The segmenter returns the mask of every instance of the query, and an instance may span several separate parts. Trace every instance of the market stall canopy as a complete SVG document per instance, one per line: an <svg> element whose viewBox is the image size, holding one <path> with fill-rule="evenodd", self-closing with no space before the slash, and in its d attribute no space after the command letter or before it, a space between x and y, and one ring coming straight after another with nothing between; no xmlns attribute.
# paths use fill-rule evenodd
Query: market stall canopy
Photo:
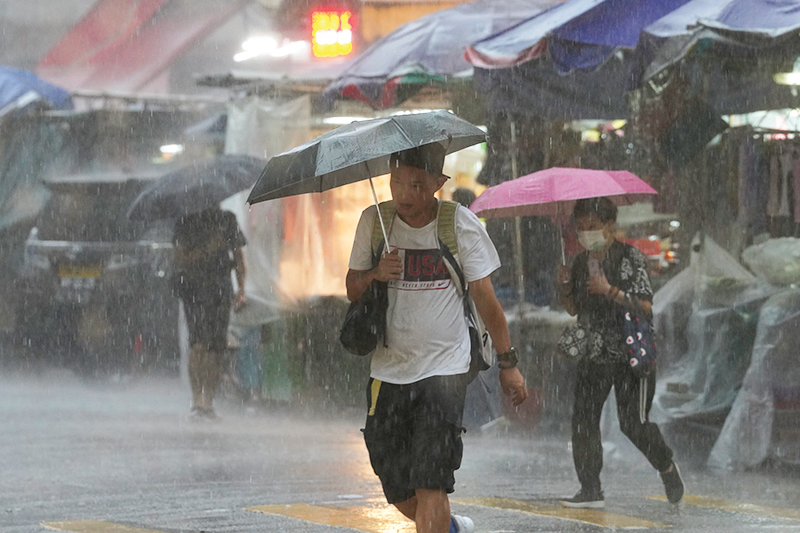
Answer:
<svg viewBox="0 0 800 533"><path fill-rule="evenodd" d="M466 55L475 65L474 85L485 94L488 107L498 112L513 112L565 120L626 118L630 113L626 93L647 83L659 92L665 82L656 76L668 77L670 67L681 68L692 96L703 98L717 114L735 114L767 109L794 107L796 102L791 89L775 84L771 76L778 69L790 70L800 51L797 35L800 19L798 4L765 0L695 0L674 2L669 9L657 2L651 13L661 13L660 17L639 17L634 4L622 9L623 0L608 0L599 2L569 1L511 29L473 44ZM567 23L562 23L565 13L593 3L595 8L586 10ZM610 11L611 7L632 11L629 15ZM538 29L527 34L521 29L535 24ZM536 47L540 50L537 54L528 53Z"/></svg>
<svg viewBox="0 0 800 533"><path fill-rule="evenodd" d="M357 99L377 109L393 107L411 96L423 86L433 81L444 81L451 77L466 77L472 75L472 65L464 58L464 50L470 43L510 27L557 4L556 0L478 0L435 12L403 25L389 35L377 41L354 61L341 75L326 88L324 95L329 101L341 96Z"/></svg>
<svg viewBox="0 0 800 533"><path fill-rule="evenodd" d="M68 110L73 108L72 100L68 92L62 88L46 82L27 70L4 66L0 66L0 117L6 116L10 114L24 112L33 108L41 108L61 110Z"/></svg>
<svg viewBox="0 0 800 533"><path fill-rule="evenodd" d="M797 48L797 33L800 28L800 2L777 2L769 0L694 0L646 28L642 33L640 44L643 56L651 61L644 75L645 79L651 78L660 71L693 54L700 55L718 51L727 54L742 54L756 50L769 51L778 45L784 52Z"/></svg>
<svg viewBox="0 0 800 533"><path fill-rule="evenodd" d="M632 85L633 64L631 57L642 29L689 0L569 0L504 31L472 44L466 51L466 58L475 65L474 85L485 96L487 107L493 112L533 115L556 120L601 119L609 120L629 117L630 111L625 95Z"/></svg>
<svg viewBox="0 0 800 533"><path fill-rule="evenodd" d="M635 48L641 30L690 0L569 0L506 30L481 40L476 40L467 48L466 57L475 66L483 68L505 68L519 65L542 56L546 51L555 68L562 74L574 69L594 68L606 61L618 47Z"/></svg>

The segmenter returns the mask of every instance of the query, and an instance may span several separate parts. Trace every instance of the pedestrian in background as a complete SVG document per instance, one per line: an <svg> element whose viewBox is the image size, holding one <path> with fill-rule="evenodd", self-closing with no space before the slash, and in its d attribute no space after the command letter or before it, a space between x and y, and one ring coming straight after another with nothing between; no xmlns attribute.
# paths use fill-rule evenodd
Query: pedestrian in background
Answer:
<svg viewBox="0 0 800 533"><path fill-rule="evenodd" d="M242 248L247 243L232 212L223 211L218 206L182 217L176 222L173 235L174 263L173 286L176 294L182 301L188 326L190 350L188 366L188 372L192 393L192 403L190 415L193 419L212 419L216 417L213 401L222 376L223 355L227 347L227 332L232 302L234 310L240 309L245 303L244 283L245 279L245 262ZM231 269L235 270L237 289L234 301L231 277Z"/></svg>
<svg viewBox="0 0 800 533"><path fill-rule="evenodd" d="M575 496L561 501L564 506L578 508L604 508L604 498L600 480L603 458L600 423L603 406L613 385L615 393L620 429L660 473L668 500L676 504L683 498L684 486L678 467L672 460L673 452L666 443L657 425L648 420L655 390L656 378L654 369L644 380L647 386L643 413L641 412L640 391L643 382L631 369L624 351L623 308L638 305L646 314L651 314L653 294L645 257L637 248L614 239L617 205L605 197L578 200L574 206L573 217L579 241L585 250L574 259L571 269L563 266L558 276L559 297L566 311L589 330L587 348L578 361L572 420L572 438L573 458L581 488Z"/></svg>
<svg viewBox="0 0 800 533"><path fill-rule="evenodd" d="M464 187L459 187L454 190L452 194L452 200L459 203L465 207L469 208L471 204L475 201L476 197L475 193L471 189Z"/></svg>
<svg viewBox="0 0 800 533"><path fill-rule="evenodd" d="M387 501L416 524L417 533L473 532L475 527L471 519L451 514L448 494L454 492L454 471L460 467L462 456L462 418L471 359L470 344L462 297L458 293L442 258L437 230L440 203L434 195L449 178L442 174L445 152L439 144L433 144L393 154L390 159L390 187L396 213L387 227L390 253L383 253L377 266L373 265L372 236L379 208L371 206L362 213L356 232L346 282L348 300L356 302L373 280L388 282L387 343L380 341L372 354L368 396L368 411L364 435L372 466L381 481ZM517 406L529 395L517 366L517 355L511 344L505 316L492 287L489 275L500 266L498 255L481 222L470 210L456 205L455 228L461 267L476 305L498 352L501 386Z"/></svg>

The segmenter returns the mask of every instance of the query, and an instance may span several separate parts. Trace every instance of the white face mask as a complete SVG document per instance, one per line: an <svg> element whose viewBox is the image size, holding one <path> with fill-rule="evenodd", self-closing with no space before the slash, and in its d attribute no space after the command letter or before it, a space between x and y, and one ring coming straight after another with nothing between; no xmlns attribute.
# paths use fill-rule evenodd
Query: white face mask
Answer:
<svg viewBox="0 0 800 533"><path fill-rule="evenodd" d="M583 231L578 231L578 239L580 244L587 250L591 252L601 250L606 246L607 242L606 238L604 234L604 230Z"/></svg>

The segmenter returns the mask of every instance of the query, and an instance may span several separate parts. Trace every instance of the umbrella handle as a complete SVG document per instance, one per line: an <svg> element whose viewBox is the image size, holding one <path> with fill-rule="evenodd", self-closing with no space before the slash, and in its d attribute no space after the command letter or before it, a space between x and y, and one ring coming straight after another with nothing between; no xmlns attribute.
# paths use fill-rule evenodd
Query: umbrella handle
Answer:
<svg viewBox="0 0 800 533"><path fill-rule="evenodd" d="M377 197L372 179L370 176L369 181L373 197L377 210L377 215L379 219L384 239L384 247L385 253L389 253L388 237L384 223L383 218L380 211L379 204Z"/></svg>

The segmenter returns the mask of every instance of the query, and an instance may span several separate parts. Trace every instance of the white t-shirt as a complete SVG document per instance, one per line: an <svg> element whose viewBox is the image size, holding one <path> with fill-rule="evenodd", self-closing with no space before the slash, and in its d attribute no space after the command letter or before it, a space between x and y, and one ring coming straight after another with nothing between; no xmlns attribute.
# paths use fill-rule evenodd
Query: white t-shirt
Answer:
<svg viewBox="0 0 800 533"><path fill-rule="evenodd" d="M396 215L391 227L388 245L398 249L404 266L400 279L389 282L387 320L387 348L380 341L372 355L371 376L376 379L395 384L408 384L436 375L454 375L468 372L470 360L470 344L462 299L457 292L446 267L439 256L436 220L422 228L411 228ZM467 282L479 280L489 275L500 266L499 256L483 225L474 213L459 205L455 218L460 264ZM377 208L373 205L363 212L358 225L348 268L361 271L373 269L371 239Z"/></svg>

